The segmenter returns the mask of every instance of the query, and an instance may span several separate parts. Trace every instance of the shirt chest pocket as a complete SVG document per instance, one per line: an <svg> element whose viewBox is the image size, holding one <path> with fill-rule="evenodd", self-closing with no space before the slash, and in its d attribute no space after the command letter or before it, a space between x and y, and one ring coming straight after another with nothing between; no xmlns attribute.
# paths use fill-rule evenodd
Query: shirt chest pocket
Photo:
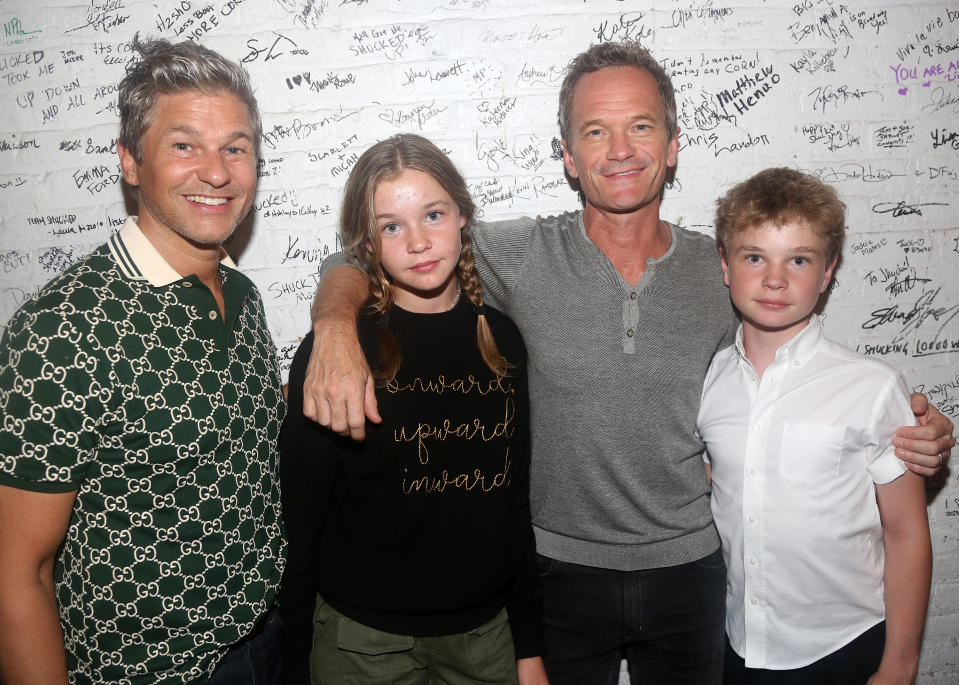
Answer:
<svg viewBox="0 0 959 685"><path fill-rule="evenodd" d="M784 423L779 468L780 475L785 479L808 488L822 486L838 476L843 448L845 426L831 426L807 423Z"/></svg>

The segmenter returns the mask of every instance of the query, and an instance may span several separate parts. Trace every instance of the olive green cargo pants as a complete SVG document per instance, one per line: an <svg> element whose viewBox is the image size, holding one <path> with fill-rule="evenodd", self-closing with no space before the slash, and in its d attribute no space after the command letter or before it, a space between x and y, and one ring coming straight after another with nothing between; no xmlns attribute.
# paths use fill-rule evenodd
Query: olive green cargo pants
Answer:
<svg viewBox="0 0 959 685"><path fill-rule="evenodd" d="M490 621L472 630L452 635L433 637L417 637L388 633L371 628L347 618L317 596L314 618L314 636L311 657L312 685L517 685L516 664L511 632L506 612L502 610Z"/></svg>

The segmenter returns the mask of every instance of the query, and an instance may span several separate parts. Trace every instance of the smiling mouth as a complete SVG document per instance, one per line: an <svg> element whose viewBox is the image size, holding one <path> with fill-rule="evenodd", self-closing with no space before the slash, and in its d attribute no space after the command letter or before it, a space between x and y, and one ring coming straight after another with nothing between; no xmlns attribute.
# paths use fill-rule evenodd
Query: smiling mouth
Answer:
<svg viewBox="0 0 959 685"><path fill-rule="evenodd" d="M229 202L231 198L217 197L210 197L198 195L188 195L186 197L189 201L210 206L216 206L225 204Z"/></svg>
<svg viewBox="0 0 959 685"><path fill-rule="evenodd" d="M611 178L619 178L641 173L642 169L631 169L607 174L606 175Z"/></svg>

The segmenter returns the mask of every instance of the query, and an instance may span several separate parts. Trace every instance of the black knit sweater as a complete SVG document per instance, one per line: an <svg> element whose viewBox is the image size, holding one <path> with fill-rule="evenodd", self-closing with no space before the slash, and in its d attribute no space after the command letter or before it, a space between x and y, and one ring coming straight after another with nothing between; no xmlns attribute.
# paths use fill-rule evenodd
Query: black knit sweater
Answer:
<svg viewBox="0 0 959 685"><path fill-rule="evenodd" d="M498 311L487 308L487 317L500 352L513 364L509 377L497 379L481 358L476 339L476 315L465 297L451 312L418 315L393 306L387 320L365 315L359 322L360 341L369 361L377 363L379 327L387 324L401 346L402 364L394 381L375 392L383 424L366 424L366 440L359 443L340 437L305 418L302 412L303 381L313 340L311 333L298 348L289 375L289 410L281 435L281 485L283 512L289 541L289 562L279 598L285 626L284 657L288 683L305 678L312 633L312 611L317 591L338 611L367 626L393 633L428 637L463 632L490 620L504 605L508 610L518 659L542 654L540 605L528 497L528 420L525 347L515 325Z"/></svg>

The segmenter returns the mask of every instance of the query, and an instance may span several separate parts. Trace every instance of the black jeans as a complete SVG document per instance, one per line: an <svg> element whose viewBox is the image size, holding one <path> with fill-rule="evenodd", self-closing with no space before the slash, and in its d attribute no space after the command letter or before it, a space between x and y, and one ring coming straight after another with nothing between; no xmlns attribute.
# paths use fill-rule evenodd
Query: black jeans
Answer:
<svg viewBox="0 0 959 685"><path fill-rule="evenodd" d="M625 572L579 565L538 556L544 603L545 663L551 685L616 685L621 661L626 658L632 685L717 685L721 682L724 647L725 599L725 566L721 551L717 551L702 559L678 566Z"/></svg>
<svg viewBox="0 0 959 685"><path fill-rule="evenodd" d="M281 620L276 609L272 609L266 618L265 622L255 636L246 638L230 648L213 673L206 685L279 685L281 681L281 671L282 659L280 645Z"/></svg>
<svg viewBox="0 0 959 685"><path fill-rule="evenodd" d="M864 685L877 670L882 657L885 639L885 622L881 622L868 630L847 645L805 667L787 670L746 669L744 659L737 654L726 641L724 685L805 685L812 683L819 685Z"/></svg>

